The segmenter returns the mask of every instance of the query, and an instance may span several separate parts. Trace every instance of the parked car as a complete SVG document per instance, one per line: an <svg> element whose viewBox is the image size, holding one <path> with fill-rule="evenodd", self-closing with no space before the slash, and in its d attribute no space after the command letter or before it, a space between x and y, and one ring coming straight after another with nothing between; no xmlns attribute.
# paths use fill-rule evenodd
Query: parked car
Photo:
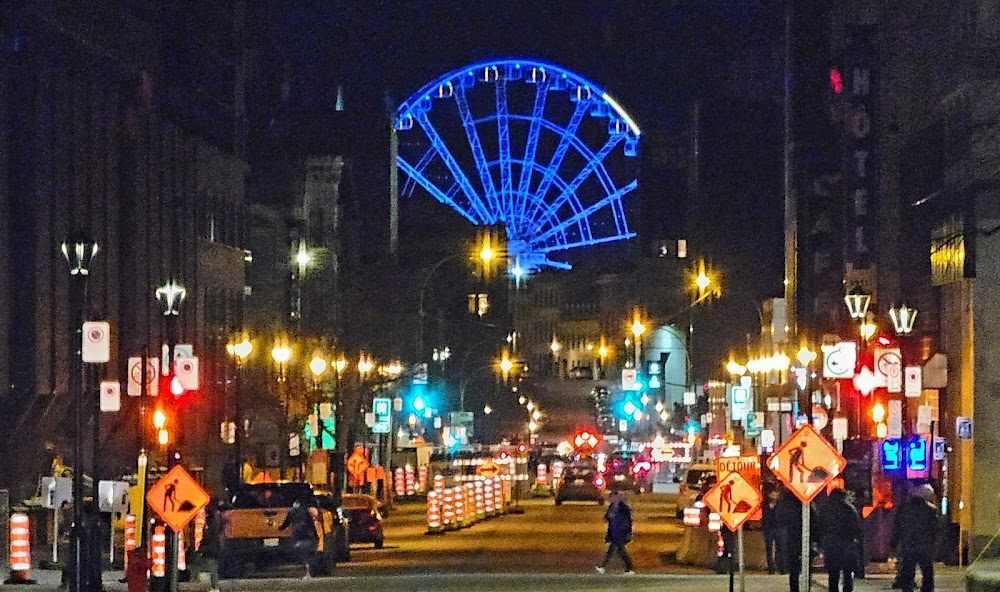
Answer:
<svg viewBox="0 0 1000 592"><path fill-rule="evenodd" d="M555 499L555 505L561 505L563 501L596 501L600 505L604 505L605 501L604 492L607 484L605 478L597 469L596 462L577 462L572 464L565 469L557 487Z"/></svg>
<svg viewBox="0 0 1000 592"><path fill-rule="evenodd" d="M338 562L350 562L349 524L346 516L338 501L333 494L325 491L315 491L317 505L320 509L328 510L332 524L328 528L334 535L333 548Z"/></svg>
<svg viewBox="0 0 1000 592"><path fill-rule="evenodd" d="M691 505L698 496L709 477L716 478L716 470L715 466L707 464L693 464L688 467L686 474L680 485L676 503L676 514L678 518L683 517L683 510Z"/></svg>
<svg viewBox="0 0 1000 592"><path fill-rule="evenodd" d="M358 494L344 494L342 498L341 507L348 521L348 538L351 543L373 543L376 550L384 547L384 536L381 522L382 520L381 504L378 499L370 495Z"/></svg>

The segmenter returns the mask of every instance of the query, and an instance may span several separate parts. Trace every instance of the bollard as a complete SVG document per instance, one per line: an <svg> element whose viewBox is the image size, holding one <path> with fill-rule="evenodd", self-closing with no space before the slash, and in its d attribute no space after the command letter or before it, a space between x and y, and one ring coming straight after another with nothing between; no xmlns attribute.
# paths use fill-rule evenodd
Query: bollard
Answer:
<svg viewBox="0 0 1000 592"><path fill-rule="evenodd" d="M444 476L438 473L434 475L433 482L433 487L434 491L438 492L439 496L442 494L445 487L445 480Z"/></svg>
<svg viewBox="0 0 1000 592"><path fill-rule="evenodd" d="M494 477L494 508L497 513L505 513L506 510L505 505L503 481L498 477Z"/></svg>
<svg viewBox="0 0 1000 592"><path fill-rule="evenodd" d="M474 482L475 500L475 505L477 520L482 520L485 516L485 502L483 484L482 480L478 480Z"/></svg>
<svg viewBox="0 0 1000 592"><path fill-rule="evenodd" d="M397 467L394 472L394 490L397 497L403 497L406 493L405 486L404 473L403 468Z"/></svg>
<svg viewBox="0 0 1000 592"><path fill-rule="evenodd" d="M488 479L484 481L483 487L484 489L485 506L486 516L491 518L495 512L495 497L492 480Z"/></svg>
<svg viewBox="0 0 1000 592"><path fill-rule="evenodd" d="M157 525L153 532L151 549L152 553L152 576L159 578L165 577L166 571L166 548L165 550L166 541L165 528L161 525Z"/></svg>
<svg viewBox="0 0 1000 592"><path fill-rule="evenodd" d="M128 514L125 519L124 540L124 567L127 572L128 564L129 552L136 548L136 531L135 527L136 523L136 515Z"/></svg>
<svg viewBox="0 0 1000 592"><path fill-rule="evenodd" d="M420 465L418 472L418 490L421 492L426 492L428 483L428 469L427 465Z"/></svg>
<svg viewBox="0 0 1000 592"><path fill-rule="evenodd" d="M443 531L441 513L441 501L438 492L434 491L429 491L427 497L427 514L428 534L438 534Z"/></svg>
<svg viewBox="0 0 1000 592"><path fill-rule="evenodd" d="M203 539L207 513L203 507L196 515L194 521L194 550L199 551Z"/></svg>
<svg viewBox="0 0 1000 592"><path fill-rule="evenodd" d="M9 538L10 542L10 574L4 584L33 584L36 582L31 577L30 536L30 521L26 513L14 513L10 518Z"/></svg>
<svg viewBox="0 0 1000 592"><path fill-rule="evenodd" d="M455 509L454 506L454 491L450 488L446 488L443 493L442 511L443 523L445 530L453 530L457 529Z"/></svg>
<svg viewBox="0 0 1000 592"><path fill-rule="evenodd" d="M413 467L410 465L405 465L404 476L405 494L412 497L415 493L415 475Z"/></svg>

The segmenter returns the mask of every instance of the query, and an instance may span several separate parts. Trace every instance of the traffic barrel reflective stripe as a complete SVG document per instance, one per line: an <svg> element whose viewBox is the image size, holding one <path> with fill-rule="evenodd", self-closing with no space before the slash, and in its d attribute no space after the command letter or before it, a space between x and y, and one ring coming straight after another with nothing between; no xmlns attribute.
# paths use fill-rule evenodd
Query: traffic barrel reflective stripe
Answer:
<svg viewBox="0 0 1000 592"><path fill-rule="evenodd" d="M428 483L428 469L427 465L420 465L418 469L418 490L422 492L426 492Z"/></svg>
<svg viewBox="0 0 1000 592"><path fill-rule="evenodd" d="M203 539L206 522L206 511L203 507L196 515L194 521L194 550L199 551Z"/></svg>
<svg viewBox="0 0 1000 592"><path fill-rule="evenodd" d="M488 479L483 482L485 502L485 508L487 516L492 516L495 511L495 497L493 484L492 480Z"/></svg>
<svg viewBox="0 0 1000 592"><path fill-rule="evenodd" d="M129 552L136 548L136 519L135 515L128 514L125 519L124 542L124 565L127 571L128 564Z"/></svg>
<svg viewBox="0 0 1000 592"><path fill-rule="evenodd" d="M458 527L462 527L467 525L466 522L464 498L462 487L459 485L454 489L453 498L453 502L455 510L455 522Z"/></svg>
<svg viewBox="0 0 1000 592"><path fill-rule="evenodd" d="M152 573L153 577L164 577L166 568L166 552L165 548L166 538L164 526L159 525L154 528L154 533L152 537Z"/></svg>
<svg viewBox="0 0 1000 592"><path fill-rule="evenodd" d="M555 460L552 464L552 476L553 484L557 484L561 477L564 469L564 465L563 461Z"/></svg>
<svg viewBox="0 0 1000 592"><path fill-rule="evenodd" d="M476 503L475 486L473 482L464 483L465 504L468 522L471 524L477 522L479 518L476 507Z"/></svg>
<svg viewBox="0 0 1000 592"><path fill-rule="evenodd" d="M701 520L702 512L700 508L688 507L683 510L683 525L691 527L701 527Z"/></svg>
<svg viewBox="0 0 1000 592"><path fill-rule="evenodd" d="M457 528L456 519L456 514L454 502L454 490L451 488L445 488L443 495L443 508L442 512L443 524L446 529L452 530Z"/></svg>
<svg viewBox="0 0 1000 592"><path fill-rule="evenodd" d="M442 531L441 502L438 492L434 491L429 491L427 497L427 521L429 533L437 533Z"/></svg>
<svg viewBox="0 0 1000 592"><path fill-rule="evenodd" d="M439 496L443 491L445 487L445 480L444 476L438 473L434 475L433 482L433 487L434 491L438 492Z"/></svg>
<svg viewBox="0 0 1000 592"><path fill-rule="evenodd" d="M547 485L547 465L543 464L539 464L536 469L536 484L544 486Z"/></svg>
<svg viewBox="0 0 1000 592"><path fill-rule="evenodd" d="M485 516L486 510L483 483L481 480L473 482L475 495L475 506L477 517L477 519L481 519Z"/></svg>
<svg viewBox="0 0 1000 592"><path fill-rule="evenodd" d="M405 496L406 492L405 487L404 471L402 467L397 467L394 473L394 489L396 496L401 497Z"/></svg>
<svg viewBox="0 0 1000 592"><path fill-rule="evenodd" d="M404 472L405 495L412 496L415 494L415 475L413 467L410 465L406 465Z"/></svg>
<svg viewBox="0 0 1000 592"><path fill-rule="evenodd" d="M10 574L5 584L17 584L21 583L28 584L35 583L31 576L30 535L30 521L28 515L23 513L15 513L10 517L9 532Z"/></svg>

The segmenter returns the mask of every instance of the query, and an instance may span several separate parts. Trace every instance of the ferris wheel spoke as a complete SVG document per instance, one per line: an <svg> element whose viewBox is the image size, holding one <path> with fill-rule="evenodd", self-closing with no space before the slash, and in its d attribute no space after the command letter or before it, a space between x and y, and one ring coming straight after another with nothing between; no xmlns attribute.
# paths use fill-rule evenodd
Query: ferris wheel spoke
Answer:
<svg viewBox="0 0 1000 592"><path fill-rule="evenodd" d="M548 94L549 83L545 81L537 85L529 128L525 146L523 163L534 163L543 122L542 118ZM523 219L528 203L528 194L533 171L533 167L522 165L521 175L517 192L517 202L514 219L519 222Z"/></svg>
<svg viewBox="0 0 1000 592"><path fill-rule="evenodd" d="M468 200L471 207L479 215L481 223L490 224L496 223L496 219L477 194L470 181L427 116L426 112L416 112L414 116L427 136L432 146L444 163Z"/></svg>
<svg viewBox="0 0 1000 592"><path fill-rule="evenodd" d="M490 223L494 222L499 211L498 202L492 176L487 165L487 161L475 122L472 116L465 92L465 86L459 83L454 90L453 94L463 126L483 188L485 200L493 214L493 218Z"/></svg>
<svg viewBox="0 0 1000 592"><path fill-rule="evenodd" d="M537 203L544 200L545 195L555 178L568 150L572 144L576 133L588 109L587 101L579 101L567 126L562 130L560 139L538 188L534 193ZM525 217L530 220L537 214L537 208Z"/></svg>
<svg viewBox="0 0 1000 592"><path fill-rule="evenodd" d="M424 154L418 162L415 168L421 174L433 159L435 152L433 148L429 148ZM413 178L408 175L402 191L402 195L411 196L417 182Z"/></svg>
<svg viewBox="0 0 1000 592"><path fill-rule="evenodd" d="M557 218L558 210L568 201L575 199L577 189L597 168L603 168L603 162L613 150L622 140L622 136L618 135L609 138L602 147L587 164L567 186L545 211L539 219L543 224L547 218ZM579 204L577 203L574 209L579 210Z"/></svg>
<svg viewBox="0 0 1000 592"><path fill-rule="evenodd" d="M511 223L513 219L512 168L510 145L509 114L507 100L507 78L502 78L496 82L496 97L497 125L500 167L501 188L498 201L500 206L498 210L505 222Z"/></svg>
<svg viewBox="0 0 1000 592"><path fill-rule="evenodd" d="M636 237L636 233L632 232L628 232L612 236L587 240L583 240L572 242L562 243L555 245L534 248L536 252L544 254L574 249L576 248L619 241Z"/></svg>
<svg viewBox="0 0 1000 592"><path fill-rule="evenodd" d="M460 214L474 224L479 224L479 221L463 207L454 200L457 191L451 191L447 194L441 191L436 185L414 166L409 163L401 156L397 156L397 165L400 168L441 203L453 208Z"/></svg>
<svg viewBox="0 0 1000 592"><path fill-rule="evenodd" d="M579 211L572 216L560 222L532 239L529 244L533 246L543 244L550 238L569 229L573 225L588 220L590 216L604 208L610 207L614 210L616 204L621 202L624 196L637 188L638 182L635 180L613 193ZM588 234L590 234L589 224L587 224ZM592 235L586 238L592 239Z"/></svg>

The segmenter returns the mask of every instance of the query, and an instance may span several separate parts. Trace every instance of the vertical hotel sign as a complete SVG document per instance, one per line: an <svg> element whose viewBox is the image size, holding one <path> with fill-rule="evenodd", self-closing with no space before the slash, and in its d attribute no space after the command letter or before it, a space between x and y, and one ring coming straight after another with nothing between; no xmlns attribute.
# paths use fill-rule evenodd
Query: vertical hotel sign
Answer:
<svg viewBox="0 0 1000 592"><path fill-rule="evenodd" d="M844 68L842 74L844 81L843 93L845 105L843 122L845 186L846 196L845 228L846 262L849 270L869 270L874 264L872 250L876 232L878 194L879 190L878 175L879 170L878 147L879 98L877 80L878 71L877 30L875 26L866 25L849 28L844 55Z"/></svg>

